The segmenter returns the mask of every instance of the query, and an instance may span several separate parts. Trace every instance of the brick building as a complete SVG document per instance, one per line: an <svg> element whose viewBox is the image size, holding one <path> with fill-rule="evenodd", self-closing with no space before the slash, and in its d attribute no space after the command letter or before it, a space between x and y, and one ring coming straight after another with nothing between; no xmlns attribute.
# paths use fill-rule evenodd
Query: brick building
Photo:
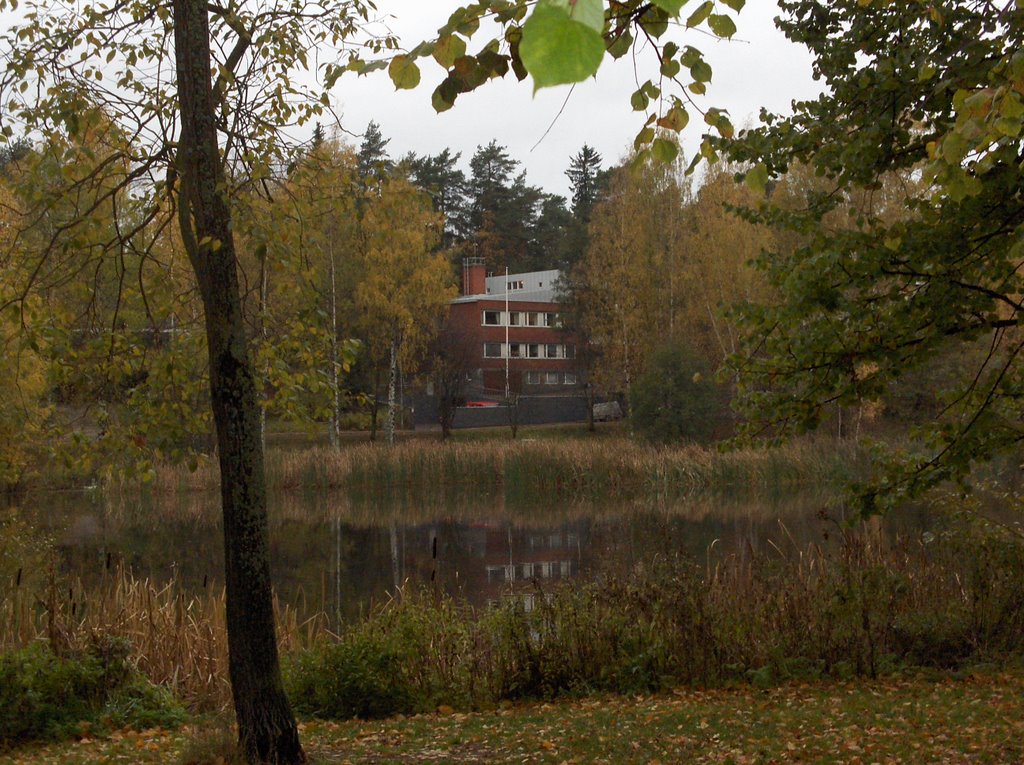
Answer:
<svg viewBox="0 0 1024 765"><path fill-rule="evenodd" d="M561 328L556 286L561 272L554 270L495 276L487 276L483 259L466 258L463 265L462 294L450 305L450 325L471 347L472 387L493 395L503 395L507 385L510 392L526 394L574 393L582 386L581 372L578 366L575 338Z"/></svg>

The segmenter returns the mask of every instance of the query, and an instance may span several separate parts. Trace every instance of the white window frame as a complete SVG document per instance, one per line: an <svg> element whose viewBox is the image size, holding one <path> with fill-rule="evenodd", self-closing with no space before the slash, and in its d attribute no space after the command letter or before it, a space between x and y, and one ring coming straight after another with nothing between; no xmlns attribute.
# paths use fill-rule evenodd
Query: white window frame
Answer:
<svg viewBox="0 0 1024 765"><path fill-rule="evenodd" d="M482 312L482 326L503 326L503 312L494 310L484 309ZM488 322L487 319L488 314L494 314L498 320L494 323Z"/></svg>
<svg viewBox="0 0 1024 765"><path fill-rule="evenodd" d="M540 371L526 371L526 381L527 385L540 385L541 383Z"/></svg>
<svg viewBox="0 0 1024 765"><path fill-rule="evenodd" d="M505 353L504 344L493 342L485 342L483 346L483 358L505 358ZM498 350L497 355L491 354L488 353L488 347L496 346Z"/></svg>
<svg viewBox="0 0 1024 765"><path fill-rule="evenodd" d="M560 382L560 374L557 372L549 372L551 371L545 373L545 385L558 385Z"/></svg>
<svg viewBox="0 0 1024 765"><path fill-rule="evenodd" d="M563 382L564 385L577 385L577 377L575 373L569 372L564 373Z"/></svg>

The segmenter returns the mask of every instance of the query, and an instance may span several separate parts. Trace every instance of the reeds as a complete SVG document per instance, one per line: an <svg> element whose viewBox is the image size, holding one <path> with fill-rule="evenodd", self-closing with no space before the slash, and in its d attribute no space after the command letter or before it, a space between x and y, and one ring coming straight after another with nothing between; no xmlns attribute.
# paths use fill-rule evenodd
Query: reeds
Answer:
<svg viewBox="0 0 1024 765"><path fill-rule="evenodd" d="M736 555L698 563L689 559L660 558L624 577L553 589L534 586L511 591L499 606L476 612L427 592L407 593L327 645L296 660L288 676L298 705L308 713L328 716L369 715L424 711L443 703L462 708L485 707L510 698L543 698L599 692L633 693L686 685L711 686L738 682L769 685L790 680L880 675L904 667L956 667L966 662L1020 656L1024 646L1024 600L1014 582L1024 575L1024 553L1018 541L964 530L928 546L915 541L888 545L872 528L843 532L836 545L808 547L764 555Z"/></svg>
<svg viewBox="0 0 1024 765"><path fill-rule="evenodd" d="M862 468L865 459L856 446L837 442L802 441L771 450L749 449L725 453L697 446L656 448L625 439L569 439L557 441L490 441L455 443L410 441L391 447L369 443L345 448L270 452L267 462L268 488L277 491L324 491L343 489L357 499L414 493L421 500L444 499L466 492L512 499L554 495L564 499L671 497L715 490L749 490L768 492L837 482ZM162 494L215 490L219 482L214 461L205 459L193 473L181 466L161 465L147 491Z"/></svg>
<svg viewBox="0 0 1024 765"><path fill-rule="evenodd" d="M61 579L52 567L43 591L20 586L19 582L0 599L0 652L13 651L43 639L58 654L83 652L98 636L123 640L130 646L130 661L152 682L166 687L195 709L220 709L231 700L227 674L227 646L223 587L189 595L175 577L158 586L146 579L138 579L119 566L113 568L86 590L80 582ZM319 612L301 619L295 606L281 604L274 599L281 649L292 652L323 638L326 633L326 618Z"/></svg>
<svg viewBox="0 0 1024 765"><path fill-rule="evenodd" d="M816 545L781 545L764 554L746 550L722 557L713 544L703 561L669 555L653 556L622 577L607 572L594 581L551 586L535 582L509 589L498 606L478 610L434 590L403 593L335 635L322 611L303 619L297 607L277 605L280 645L290 659L292 690L308 712L340 714L382 714L430 709L441 703L464 708L486 706L506 698L545 697L601 691L633 692L691 684L703 686L734 682L769 684L790 679L882 674L900 666L959 666L962 662L1024 653L1024 551L1018 537L976 524L951 525L927 542L915 539L890 542L871 525L854 530L839 527L833 540ZM0 652L45 640L56 654L82 652L100 636L128 644L131 664L196 709L222 708L229 702L223 589L188 594L175 578L160 587L114 567L86 590L50 571L34 589L19 581L0 595Z"/></svg>

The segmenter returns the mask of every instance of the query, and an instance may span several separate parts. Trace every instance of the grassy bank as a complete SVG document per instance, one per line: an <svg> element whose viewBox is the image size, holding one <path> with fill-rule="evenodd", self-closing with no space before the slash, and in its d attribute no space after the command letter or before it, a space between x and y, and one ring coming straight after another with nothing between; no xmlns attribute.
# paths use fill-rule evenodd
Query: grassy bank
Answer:
<svg viewBox="0 0 1024 765"><path fill-rule="evenodd" d="M982 671L942 677L924 672L882 681L792 684L765 691L748 688L712 691L683 691L663 696L603 697L549 704L518 704L487 712L466 714L434 713L374 722L352 721L341 723L308 721L299 725L306 750L314 762L363 764L486 763L497 765L528 763L614 763L618 765L797 762L814 763L1020 763L1024 757L1024 673ZM174 732L158 729L143 732L119 731L113 737L26 748L0 758L2 765L88 764L106 762L213 764L230 751L230 731L202 723Z"/></svg>
<svg viewBox="0 0 1024 765"><path fill-rule="evenodd" d="M890 677L917 667L953 671L982 664L1010 667L1024 657L1024 553L1017 538L996 528L954 521L929 541L887 541L872 530L842 531L830 544L762 555L709 556L703 561L661 557L623 577L552 587L529 581L492 607L477 609L434 590L408 592L334 635L322 616L300 622L290 609L278 609L287 683L297 709L307 716L338 719L420 713L443 707L469 712L530 699L555 700L607 693L631 694L678 689L740 686L767 690L793 682ZM53 575L38 589L22 583L0 597L0 648L9 656L32 644L46 645L56 657L86 657L99 638L124 646L126 663L198 710L223 708L228 702L222 592L188 596L173 582L159 589L114 570L100 587L88 592ZM35 698L31 680L22 690L8 683L10 698ZM26 737L0 729L0 742L18 743ZM55 685L56 699L74 695L74 686Z"/></svg>
<svg viewBox="0 0 1024 765"><path fill-rule="evenodd" d="M576 499L595 499L680 496L716 488L747 489L770 493L799 486L842 483L865 469L865 455L855 445L843 442L806 440L773 450L755 449L726 452L695 446L656 448L623 438L607 437L594 439L490 440L443 443L418 440L405 442L391 448L378 444L362 444L334 450L270 451L267 461L268 484L273 491L318 491L342 489L357 498L383 495L415 495L419 501L428 501L468 492L500 495L510 500L552 496ZM160 466L148 489L158 494L216 490L218 480L215 462L205 459L194 472L174 464Z"/></svg>

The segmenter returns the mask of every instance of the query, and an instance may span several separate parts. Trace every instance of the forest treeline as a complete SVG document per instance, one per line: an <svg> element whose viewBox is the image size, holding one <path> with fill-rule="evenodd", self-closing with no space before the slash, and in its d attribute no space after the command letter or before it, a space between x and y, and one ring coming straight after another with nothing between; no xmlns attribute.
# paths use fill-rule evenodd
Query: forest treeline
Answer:
<svg viewBox="0 0 1024 765"><path fill-rule="evenodd" d="M245 311L254 347L265 418L328 424L333 442L349 427L393 430L404 385L468 371L451 365L453 337L445 332L446 305L454 296L463 257L482 257L490 270L517 272L555 268L563 271L564 324L581 339L578 363L590 395L621 398L632 409L639 432L655 440L714 439L735 429L728 407L735 382L719 370L740 351L736 306L773 301L770 279L752 264L762 251L799 246L798 236L746 220L741 210L756 208L765 193L735 180L737 168L724 162L708 167L698 184L676 164L625 159L611 166L587 144L566 161L571 199L532 186L519 162L495 141L477 147L464 171L459 152L393 157L380 127L371 122L357 147L319 129L286 167L231 179ZM0 478L11 486L33 476L49 455L74 474L90 475L116 467L146 476L158 459L182 460L211 446L201 306L180 234L142 200L129 210L109 190L134 179L108 165L126 154L126 141L97 109L81 113L74 133L8 144L0 155L4 307ZM816 189L814 176L797 167L770 190L774 200L795 207ZM917 417L927 405L894 391L888 410ZM860 404L847 414L847 430L884 408Z"/></svg>

